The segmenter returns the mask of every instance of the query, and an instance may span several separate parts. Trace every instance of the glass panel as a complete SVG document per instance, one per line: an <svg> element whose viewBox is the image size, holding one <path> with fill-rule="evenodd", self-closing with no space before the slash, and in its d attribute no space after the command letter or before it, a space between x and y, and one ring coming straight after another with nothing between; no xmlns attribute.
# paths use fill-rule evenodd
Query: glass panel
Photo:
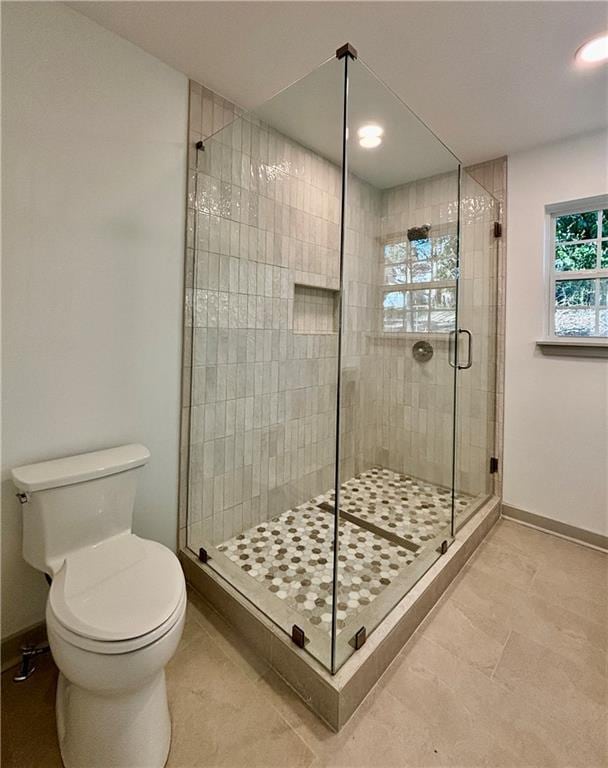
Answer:
<svg viewBox="0 0 608 768"><path fill-rule="evenodd" d="M570 245L557 244L555 251L555 269L558 271L566 271L590 269L595 269L597 264L597 246L595 242Z"/></svg>
<svg viewBox="0 0 608 768"><path fill-rule="evenodd" d="M599 280L599 300L598 302L600 307L604 307L608 306L608 278L603 278Z"/></svg>
<svg viewBox="0 0 608 768"><path fill-rule="evenodd" d="M559 336L589 336L594 335L595 325L595 310L577 307L565 309L559 308L555 310L555 333Z"/></svg>
<svg viewBox="0 0 608 768"><path fill-rule="evenodd" d="M407 250L407 243L394 243L392 244L388 244L384 246L384 258L386 263L398 263L406 260Z"/></svg>
<svg viewBox="0 0 608 768"><path fill-rule="evenodd" d="M329 499L335 477L337 345L333 314L339 287L339 237L341 181L343 66L334 58L254 112L243 115L205 139L193 172L189 203L195 246L192 298L193 314L187 542L196 554L202 546L209 555L208 565L288 634L294 624L305 630L306 650L330 669L331 652L334 515L320 506L320 495Z"/></svg>
<svg viewBox="0 0 608 768"><path fill-rule="evenodd" d="M592 239L597 238L598 234L597 226L598 224L598 211L564 215L556 218L556 223L555 238L557 242Z"/></svg>
<svg viewBox="0 0 608 768"><path fill-rule="evenodd" d="M556 280L555 291L556 306L561 307L565 306L569 307L594 305L595 299L595 280Z"/></svg>
<svg viewBox="0 0 608 768"><path fill-rule="evenodd" d="M384 314L384 329L388 331L395 330L403 330L404 318L405 296L404 292L389 292L384 294L383 306Z"/></svg>
<svg viewBox="0 0 608 768"><path fill-rule="evenodd" d="M389 285L396 284L403 284L407 282L407 266L404 264L390 266L385 268L385 284Z"/></svg>
<svg viewBox="0 0 608 768"><path fill-rule="evenodd" d="M608 269L608 240L606 241L602 241L601 246L601 263L600 265L602 269Z"/></svg>
<svg viewBox="0 0 608 768"><path fill-rule="evenodd" d="M602 237L608 237L608 209L604 209L602 212Z"/></svg>
<svg viewBox="0 0 608 768"><path fill-rule="evenodd" d="M455 329L458 210L458 161L441 143L359 60L349 63L348 218L344 257L344 280L341 371L342 376L339 481L340 543L336 624L336 667L353 652L353 636L363 625L369 635L440 554L440 543L452 541L452 449L454 370L448 362L448 331ZM371 123L382 129L381 144L368 149L359 143L359 131ZM412 344L427 339L433 346L433 357L424 363L413 358ZM382 290L389 281L404 287L403 291ZM388 266L404 262L405 268Z"/></svg>
<svg viewBox="0 0 608 768"><path fill-rule="evenodd" d="M455 510L456 528L460 527L493 491L493 476L489 472L489 460L495 453L496 351L497 299L496 295L499 253L503 241L494 237L493 226L500 216L499 202L467 171L462 173L461 200L460 278L458 288L458 326L472 331L472 367L458 372L456 417L456 437ZM466 359L468 354L467 342L463 341L458 357Z"/></svg>

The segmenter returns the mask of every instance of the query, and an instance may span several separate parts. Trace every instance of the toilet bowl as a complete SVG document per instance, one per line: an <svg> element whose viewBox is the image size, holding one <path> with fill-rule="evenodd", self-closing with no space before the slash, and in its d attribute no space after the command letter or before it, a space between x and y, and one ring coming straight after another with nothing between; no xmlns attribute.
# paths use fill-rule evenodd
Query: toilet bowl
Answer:
<svg viewBox="0 0 608 768"><path fill-rule="evenodd" d="M183 630L186 607L185 580L177 557L163 545L133 535L130 523L135 487L133 476L137 468L143 466L149 455L143 446L123 447L15 469L12 478L19 489L24 513L24 554L29 562L50 574L52 580L46 607L47 632L51 651L60 672L56 700L57 729L62 758L65 768L160 768L165 764L170 747L171 725L167 701L164 668L175 652Z"/></svg>

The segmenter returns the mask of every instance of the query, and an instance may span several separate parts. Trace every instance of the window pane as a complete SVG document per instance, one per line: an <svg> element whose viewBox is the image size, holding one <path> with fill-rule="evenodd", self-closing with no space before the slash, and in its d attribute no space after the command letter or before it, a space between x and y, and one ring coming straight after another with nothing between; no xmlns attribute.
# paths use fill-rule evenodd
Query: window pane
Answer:
<svg viewBox="0 0 608 768"><path fill-rule="evenodd" d="M431 290L431 305L433 309L455 308L455 288L443 288L439 289L435 289Z"/></svg>
<svg viewBox="0 0 608 768"><path fill-rule="evenodd" d="M598 215L598 211L588 212L561 216L556 218L556 241L561 242L561 241L584 240L598 237L597 229Z"/></svg>
<svg viewBox="0 0 608 768"><path fill-rule="evenodd" d="M595 302L595 280L558 280L555 285L555 300L558 307L592 306Z"/></svg>
<svg viewBox="0 0 608 768"><path fill-rule="evenodd" d="M410 292L410 306L414 309L420 309L428 307L429 303L429 290L417 290Z"/></svg>
<svg viewBox="0 0 608 768"><path fill-rule="evenodd" d="M608 307L608 278L603 278L599 280L599 306L604 307Z"/></svg>
<svg viewBox="0 0 608 768"><path fill-rule="evenodd" d="M411 277L412 282L428 282L432 280L432 276L431 261L423 261L421 262L414 262L410 263Z"/></svg>
<svg viewBox="0 0 608 768"><path fill-rule="evenodd" d="M557 244L555 254L555 269L558 271L567 271L589 269L595 269L597 261L597 247L595 243L585 243L587 244L567 245Z"/></svg>
<svg viewBox="0 0 608 768"><path fill-rule="evenodd" d="M456 239L454 235L441 235L432 238L432 255L436 258L440 259L451 258L455 258L456 254L455 248L456 244Z"/></svg>
<svg viewBox="0 0 608 768"><path fill-rule="evenodd" d="M427 238L427 239L412 241L411 244L411 248L412 258L421 261L428 260L431 256L432 247L431 246L431 240Z"/></svg>
<svg viewBox="0 0 608 768"><path fill-rule="evenodd" d="M416 332L429 332L429 317L428 312L412 312L412 330Z"/></svg>
<svg viewBox="0 0 608 768"><path fill-rule="evenodd" d="M383 306L384 314L384 329L390 331L399 330L403 330L404 309L405 303L405 297L403 292L389 292L384 294Z"/></svg>
<svg viewBox="0 0 608 768"><path fill-rule="evenodd" d="M386 263L395 263L405 261L407 252L405 243L395 243L393 244L388 244L384 246L384 259Z"/></svg>
<svg viewBox="0 0 608 768"><path fill-rule="evenodd" d="M431 323L430 330L436 332L448 332L454 329L455 325L455 310L445 310L443 311L431 311L431 315L430 317Z"/></svg>
<svg viewBox="0 0 608 768"><path fill-rule="evenodd" d="M437 259L432 262L433 272L433 280L455 280L456 259L455 255L452 257L446 257L442 259Z"/></svg>
<svg viewBox="0 0 608 768"><path fill-rule="evenodd" d="M403 284L407 282L407 270L405 264L395 265L385 267L385 284L389 285L394 284Z"/></svg>
<svg viewBox="0 0 608 768"><path fill-rule="evenodd" d="M598 332L600 336L608 336L608 309L599 309L599 330Z"/></svg>
<svg viewBox="0 0 608 768"><path fill-rule="evenodd" d="M608 209L604 209L603 211L602 224L602 236L604 237L608 237Z"/></svg>
<svg viewBox="0 0 608 768"><path fill-rule="evenodd" d="M601 269L608 269L608 241L603 241L601 247Z"/></svg>
<svg viewBox="0 0 608 768"><path fill-rule="evenodd" d="M595 328L595 308L571 308L561 309L557 308L555 314L555 333L559 336L590 336L594 334Z"/></svg>

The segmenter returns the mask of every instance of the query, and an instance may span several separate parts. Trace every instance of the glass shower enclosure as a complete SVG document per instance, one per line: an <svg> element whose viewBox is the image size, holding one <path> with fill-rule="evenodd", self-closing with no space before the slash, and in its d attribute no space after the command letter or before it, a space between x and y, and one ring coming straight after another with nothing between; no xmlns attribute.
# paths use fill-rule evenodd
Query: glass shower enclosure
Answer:
<svg viewBox="0 0 608 768"><path fill-rule="evenodd" d="M195 249L187 294L191 351L187 494L187 546L333 674L359 647L434 562L446 552L458 529L492 492L489 462L493 452L496 349L496 248L493 229L498 212L495 200L464 170L455 155L346 46L317 69L253 111L242 114L198 144L189 191Z"/></svg>

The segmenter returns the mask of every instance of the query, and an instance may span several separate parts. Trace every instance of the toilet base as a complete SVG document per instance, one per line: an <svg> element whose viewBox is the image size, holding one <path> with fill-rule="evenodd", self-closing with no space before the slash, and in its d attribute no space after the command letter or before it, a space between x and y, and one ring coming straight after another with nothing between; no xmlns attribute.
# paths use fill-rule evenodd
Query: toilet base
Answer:
<svg viewBox="0 0 608 768"><path fill-rule="evenodd" d="M97 695L72 683L60 673L58 682L56 706L58 734L62 760L65 768L161 768L165 765L169 752L171 737L171 725L167 701L164 668L158 674L138 690L119 695Z"/></svg>

